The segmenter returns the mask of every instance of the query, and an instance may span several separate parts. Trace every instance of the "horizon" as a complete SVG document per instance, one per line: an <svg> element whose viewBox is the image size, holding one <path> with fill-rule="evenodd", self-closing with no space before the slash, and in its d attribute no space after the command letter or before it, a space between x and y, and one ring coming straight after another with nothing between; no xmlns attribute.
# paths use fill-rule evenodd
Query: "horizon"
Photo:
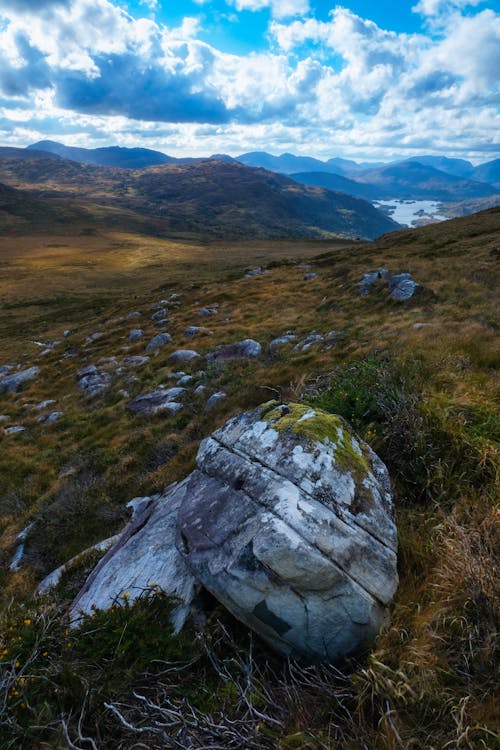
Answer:
<svg viewBox="0 0 500 750"><path fill-rule="evenodd" d="M365 162L386 162L431 155L465 159L476 165L500 158L500 79L500 0L404 0L396 10L388 0L373 5L366 0L353 0L337 5L327 0L186 0L176 3L157 0L45 0L42 11L37 0L2 0L0 11L0 138L7 146L24 147L41 140L53 140L69 146L95 148L111 146L149 148L179 158L227 154L233 157L253 151L307 155L324 161L336 157Z"/></svg>

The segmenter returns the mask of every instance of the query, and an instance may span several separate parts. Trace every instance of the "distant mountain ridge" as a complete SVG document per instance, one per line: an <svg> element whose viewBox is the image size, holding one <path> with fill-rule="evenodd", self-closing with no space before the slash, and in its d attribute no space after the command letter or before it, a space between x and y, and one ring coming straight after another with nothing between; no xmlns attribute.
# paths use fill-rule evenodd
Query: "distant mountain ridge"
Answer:
<svg viewBox="0 0 500 750"><path fill-rule="evenodd" d="M185 164L180 163L166 164L135 170L81 163L47 154L30 159L15 157L0 159L0 180L12 187L30 190L35 200L43 196L44 200L70 198L79 205L100 205L111 209L132 212L139 217L151 219L153 229L169 235L191 233L197 236L241 238L309 238L332 237L353 238L360 237L372 239L400 227L367 202L342 193L333 193L323 188L302 185L284 176L261 169L249 168L236 161L198 160Z"/></svg>

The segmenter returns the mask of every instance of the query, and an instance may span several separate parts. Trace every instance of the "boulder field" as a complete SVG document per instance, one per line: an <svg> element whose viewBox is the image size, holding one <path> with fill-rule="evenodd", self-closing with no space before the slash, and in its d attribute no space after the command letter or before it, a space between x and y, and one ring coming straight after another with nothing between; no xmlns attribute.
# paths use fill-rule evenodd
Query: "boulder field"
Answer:
<svg viewBox="0 0 500 750"><path fill-rule="evenodd" d="M397 586L397 540L389 478L385 466L367 444L357 437L343 419L301 403L283 404L271 402L248 412L238 414L201 443L195 471L153 498L141 515L130 522L118 541L101 560L73 604L71 615L74 623L95 608L106 608L126 594L129 600L158 587L178 601L172 617L176 631L182 627L202 587L207 590L235 616L282 654L308 662L334 661L365 649L389 618L389 607Z"/></svg>

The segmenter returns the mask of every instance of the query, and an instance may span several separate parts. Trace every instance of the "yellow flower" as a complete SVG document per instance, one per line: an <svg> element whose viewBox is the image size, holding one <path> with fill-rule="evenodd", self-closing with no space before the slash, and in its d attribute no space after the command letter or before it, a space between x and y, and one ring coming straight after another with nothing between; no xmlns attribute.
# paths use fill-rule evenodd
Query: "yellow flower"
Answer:
<svg viewBox="0 0 500 750"><path fill-rule="evenodd" d="M124 592L121 596L122 599L127 600L130 598L130 593L128 592Z"/></svg>
<svg viewBox="0 0 500 750"><path fill-rule="evenodd" d="M42 656L44 657L48 656L48 651L44 651L43 653L42 651Z"/></svg>
<svg viewBox="0 0 500 750"><path fill-rule="evenodd" d="M21 666L20 662L18 661L15 662L15 667L18 668Z"/></svg>
<svg viewBox="0 0 500 750"><path fill-rule="evenodd" d="M31 620L30 618L26 618L25 620L24 618L24 624L27 626L31 625Z"/></svg>

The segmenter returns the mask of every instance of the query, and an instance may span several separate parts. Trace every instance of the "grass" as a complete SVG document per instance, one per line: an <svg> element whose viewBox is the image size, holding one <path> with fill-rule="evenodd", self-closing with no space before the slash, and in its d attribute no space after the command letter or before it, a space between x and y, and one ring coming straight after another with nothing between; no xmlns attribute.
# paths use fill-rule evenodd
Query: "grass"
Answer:
<svg viewBox="0 0 500 750"><path fill-rule="evenodd" d="M0 739L6 748L92 747L80 737L90 736L99 748L165 747L155 732L139 735L103 704L114 705L135 729L164 719L167 701L189 701L203 730L217 711L242 721L239 664L248 657L248 636L239 624L224 619L228 639L215 622L225 615L216 609L204 633L217 656L218 673L191 629L176 639L165 627L169 603L146 595L137 606L99 614L68 639L64 617L68 602L96 558L86 558L63 581L53 600L34 600L31 595L38 581L57 565L122 527L128 499L158 491L192 471L199 441L236 412L273 399L300 401L344 417L387 463L394 485L398 528L400 586L394 601L392 623L368 659L344 671L291 672L260 645L254 644L255 693L267 718L250 725L260 748L412 749L496 747L498 724L498 466L498 327L495 292L495 251L500 237L499 210L447 223L389 235L375 243L303 242L192 243L168 241L131 233L100 232L85 236L3 238L0 244L4 327L0 333L4 363L40 364L42 373L19 393L1 396L2 426L25 424L27 432L2 438L0 457L0 652L6 648L0 682ZM168 356L175 348L195 348L203 355L245 337L261 342L264 354L255 361L205 367L197 362L182 368L207 389L203 395L191 396L177 416L136 417L125 409L130 398L173 381ZM403 305L388 301L382 289L360 298L356 284L365 271L382 266L396 272L409 270L427 293ZM174 291L179 294L179 305L170 305L172 344L151 357L143 367L118 373L108 358L140 355L155 332L151 306ZM101 397L87 401L76 386L75 372L91 363L113 372L112 388ZM19 531L34 520L27 538L25 565L18 573L7 570ZM52 397L64 415L53 426L39 424L36 405ZM301 352L293 348L312 331L337 334L332 341ZM266 344L291 329L297 340L271 354ZM61 345L42 357L32 339L61 339ZM206 396L223 389L228 395L212 412L204 411ZM212 333L190 340L183 332L190 325L203 325ZM160 674L157 661L185 664L181 671ZM267 265L270 273L244 280L245 269ZM128 330L141 327L145 338L128 345ZM199 309L218 302L219 313L202 319ZM304 260L319 276L304 282ZM89 345L84 340L98 330L105 335ZM139 320L125 318L132 309L142 312ZM152 702L148 713L138 694Z"/></svg>

